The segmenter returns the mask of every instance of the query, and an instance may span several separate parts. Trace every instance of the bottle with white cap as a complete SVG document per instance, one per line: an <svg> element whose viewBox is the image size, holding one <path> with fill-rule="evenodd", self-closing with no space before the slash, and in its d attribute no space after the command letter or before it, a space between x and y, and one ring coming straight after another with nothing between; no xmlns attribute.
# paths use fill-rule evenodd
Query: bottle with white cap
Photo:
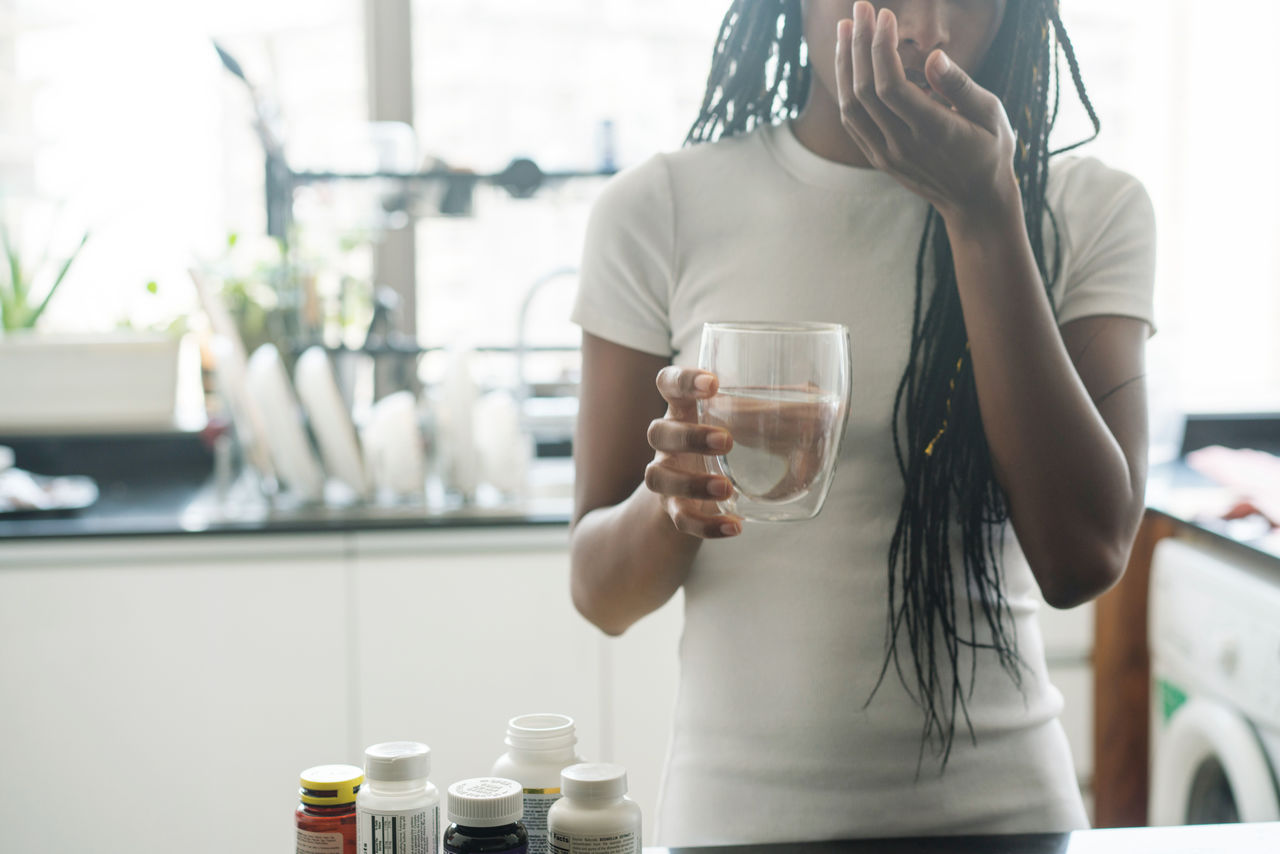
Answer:
<svg viewBox="0 0 1280 854"><path fill-rule="evenodd" d="M553 805L548 815L549 854L641 854L642 843L641 810L635 802L626 797L627 785L626 769L619 765L604 763L582 763L565 768L562 773L562 798Z"/></svg>
<svg viewBox="0 0 1280 854"><path fill-rule="evenodd" d="M430 769L430 748L417 742L386 742L368 747L365 752L365 783L357 795L357 854L439 854L439 791L428 780Z"/></svg>
<svg viewBox="0 0 1280 854"><path fill-rule="evenodd" d="M448 816L450 823L443 836L443 848L446 854L528 854L528 834L520 820L523 810L522 789L519 782L505 778L489 777L465 780L452 784L448 790Z"/></svg>
<svg viewBox="0 0 1280 854"><path fill-rule="evenodd" d="M523 788L523 821L529 836L529 854L547 854L546 816L549 809L561 796L561 770L584 761L575 752L576 739L574 719L565 715L544 713L517 716L509 719L504 742L509 749L494 764L491 774L520 782Z"/></svg>

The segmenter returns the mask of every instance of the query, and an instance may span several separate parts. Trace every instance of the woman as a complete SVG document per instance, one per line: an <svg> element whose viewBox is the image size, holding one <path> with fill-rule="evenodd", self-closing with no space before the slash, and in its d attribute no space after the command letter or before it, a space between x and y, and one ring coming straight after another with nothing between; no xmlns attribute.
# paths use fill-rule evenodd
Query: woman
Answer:
<svg viewBox="0 0 1280 854"><path fill-rule="evenodd" d="M571 590L579 611L608 634L617 634L684 588L680 687L658 820L662 844L1069 830L1087 825L1059 715L1063 699L1047 678L1034 592L1062 609L1090 600L1119 580L1143 507L1146 442L1143 345L1151 330L1154 230L1150 201L1137 181L1092 159L1050 158L1048 135L1057 111L1059 58L1097 126L1054 0L906 0L848 5L838 0L737 0L722 25L703 109L683 150L655 157L614 179L597 204L588 233L575 318L585 329ZM696 401L716 393L717 377L695 370L701 323L712 320L827 320L851 327L855 393L839 470L821 516L802 524L745 526L715 509L730 484L707 471L702 458L730 447L731 435L696 423Z"/></svg>

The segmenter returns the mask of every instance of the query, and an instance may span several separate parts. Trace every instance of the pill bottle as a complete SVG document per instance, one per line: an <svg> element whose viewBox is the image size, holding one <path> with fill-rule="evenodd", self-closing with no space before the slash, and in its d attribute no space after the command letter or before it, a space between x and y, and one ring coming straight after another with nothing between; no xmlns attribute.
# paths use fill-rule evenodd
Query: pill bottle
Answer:
<svg viewBox="0 0 1280 854"><path fill-rule="evenodd" d="M523 822L529 834L529 854L547 854L546 815L551 806L560 796L560 774L563 768L583 762L575 751L576 738L574 720L570 717L558 714L530 714L515 717L509 720L504 742L509 749L495 763L492 770L494 776L509 778L521 783L524 795Z"/></svg>
<svg viewBox="0 0 1280 854"><path fill-rule="evenodd" d="M528 854L528 835L520 820L523 810L522 787L514 780L495 777L464 780L451 785L448 790L448 817L450 824L443 836L443 850L449 854Z"/></svg>
<svg viewBox="0 0 1280 854"><path fill-rule="evenodd" d="M562 773L562 798L553 805L548 814L549 845L551 854L641 854L642 819L640 807L627 797L626 770L621 765L602 763L583 763L566 768Z"/></svg>
<svg viewBox="0 0 1280 854"><path fill-rule="evenodd" d="M299 805L295 813L296 833L296 854L356 854L356 799L363 780L363 773L359 767L339 764L316 766L303 771L300 776Z"/></svg>
<svg viewBox="0 0 1280 854"><path fill-rule="evenodd" d="M430 772L430 748L418 742L387 742L368 747L365 752L365 782L356 796L358 854L439 854L439 791L427 779Z"/></svg>

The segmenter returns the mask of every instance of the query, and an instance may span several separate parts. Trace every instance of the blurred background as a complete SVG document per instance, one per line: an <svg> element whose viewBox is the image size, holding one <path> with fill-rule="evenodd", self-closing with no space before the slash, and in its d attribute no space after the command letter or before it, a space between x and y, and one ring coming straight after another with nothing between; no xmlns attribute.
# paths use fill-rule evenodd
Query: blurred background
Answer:
<svg viewBox="0 0 1280 854"><path fill-rule="evenodd" d="M292 168L358 171L439 162L484 173L500 172L515 157L530 157L545 171L624 166L679 144L700 101L712 39L725 5L717 0L646 2L422 0L404 4L410 27L369 27L366 4L352 0L191 3L3 0L0 4L0 180L8 218L56 207L56 222L29 225L31 242L48 235L65 254L81 232L93 234L39 325L47 333L166 327L198 308L187 270L194 264L254 264L267 231L262 153L251 97L216 59L211 36L236 57L270 104ZM1266 153L1279 121L1258 97L1251 61L1217 34L1209 12L1181 2L1074 0L1063 9L1105 130L1087 152L1140 177L1156 199L1160 228L1159 336L1151 342L1155 374L1168 388L1167 407L1182 411L1276 408L1280 348L1271 326L1280 309L1275 281L1277 214L1265 201L1280 168ZM424 214L411 225L380 207L392 189L335 183L299 188L294 199L295 263L309 267L320 302L313 322L332 340L357 339L373 282L372 247L390 231L413 230L414 331L424 346L512 344L523 291L541 274L576 263L583 220L599 181L551 185L526 202L482 185L464 217ZM1078 139L1086 126L1073 104L1057 131L1062 142ZM1251 2L1248 20L1265 29L1277 13L1266 2ZM373 77L367 56L396 59ZM368 126L391 114L411 127ZM366 292L338 303L344 276L349 290ZM226 245L233 233L243 242L238 253Z"/></svg>
<svg viewBox="0 0 1280 854"><path fill-rule="evenodd" d="M678 599L621 639L603 639L573 612L565 591L579 332L568 321L587 213L610 174L680 144L698 109L725 0L114 0L0 0L0 224L4 238L0 351L0 509L0 768L0 813L47 810L37 789L66 772L111 789L174 785L158 796L167 830L189 829L192 803L244 803L244 815L208 832L209 845L289 845L296 773L311 764L356 760L371 741L417 737L436 748L439 785L489 770L510 715L555 710L578 717L581 754L628 764L636 797L651 815L665 746L680 620ZM1104 130L1083 152L1139 177L1153 196L1159 224L1157 332L1148 349L1153 463L1181 466L1167 483L1183 486L1186 454L1208 444L1275 451L1280 400L1280 173L1268 59L1223 30L1223 10L1188 0L1067 0L1062 11ZM1091 607L1045 617L1050 650L1083 790L1095 809L1095 617ZM1219 481L1197 480L1186 519L1269 560L1280 550L1265 512L1221 520L1258 469L1210 459ZM1231 27L1262 35L1280 28L1280 7L1268 0L1231 3ZM1066 97L1057 144L1088 135L1085 111ZM510 694L479 692L475 673L512 678ZM124 831L100 850L140 850ZM115 822L106 806L93 815L103 829ZM1147 755L1126 758L1146 780Z"/></svg>

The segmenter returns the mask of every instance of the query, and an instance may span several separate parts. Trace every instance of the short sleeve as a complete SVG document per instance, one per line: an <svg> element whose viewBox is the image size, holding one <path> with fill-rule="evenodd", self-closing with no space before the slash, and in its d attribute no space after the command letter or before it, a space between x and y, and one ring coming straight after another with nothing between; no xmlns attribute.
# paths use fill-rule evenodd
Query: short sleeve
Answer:
<svg viewBox="0 0 1280 854"><path fill-rule="evenodd" d="M674 248L674 212L668 169L660 154L656 156L611 178L596 202L588 221L579 278L579 288L571 319L587 333L633 349L668 357L673 354L669 308L673 284L671 260Z"/></svg>
<svg viewBox="0 0 1280 854"><path fill-rule="evenodd" d="M1051 182L1049 201L1057 219L1063 264L1055 291L1059 325L1089 316L1116 315L1136 318L1145 321L1154 333L1154 288L1156 253L1156 233L1154 209L1148 193L1138 180L1124 172L1108 168L1093 157L1067 160Z"/></svg>

